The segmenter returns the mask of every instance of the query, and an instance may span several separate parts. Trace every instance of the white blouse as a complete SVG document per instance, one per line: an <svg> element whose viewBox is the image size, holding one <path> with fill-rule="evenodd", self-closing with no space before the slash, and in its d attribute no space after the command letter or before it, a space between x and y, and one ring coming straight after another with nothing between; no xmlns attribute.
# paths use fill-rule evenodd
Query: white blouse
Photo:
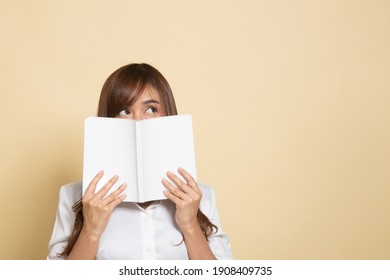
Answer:
<svg viewBox="0 0 390 280"><path fill-rule="evenodd" d="M180 231L175 220L175 204L169 200L157 200L144 209L134 202L123 202L114 208L107 226L100 240L96 259L132 259L136 260L147 259L188 259L187 251ZM71 207L82 197L82 182L75 182L61 187L55 225L49 245L49 251L48 259L61 259L57 254L61 253L66 246L74 224L75 214ZM217 259L232 259L230 245L228 237L220 228L220 220L215 201L215 197L213 189L201 183L197 183L203 194L200 206L202 211L219 230L209 237L209 246Z"/></svg>

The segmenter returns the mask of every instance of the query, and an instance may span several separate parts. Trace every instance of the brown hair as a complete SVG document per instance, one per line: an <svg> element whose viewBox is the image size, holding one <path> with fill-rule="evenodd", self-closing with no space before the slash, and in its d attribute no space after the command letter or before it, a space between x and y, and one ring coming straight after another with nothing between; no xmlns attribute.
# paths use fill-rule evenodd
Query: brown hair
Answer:
<svg viewBox="0 0 390 280"><path fill-rule="evenodd" d="M134 103L148 87L152 87L159 95L164 109L165 115L177 115L177 110L172 91L167 81L159 71L153 67L147 64L129 64L118 69L109 76L103 86L100 97L98 108L98 117L116 117L120 111Z"/></svg>
<svg viewBox="0 0 390 280"><path fill-rule="evenodd" d="M142 64L129 64L118 69L108 77L103 86L100 96L97 115L100 117L116 117L121 110L132 105L142 94L144 90L150 87L157 91L160 96L165 115L177 115L177 110L172 91L167 81L159 71L150 65L144 63ZM70 253L80 234L83 224L83 207L81 199L73 205L72 209L75 214L75 220L72 232L68 240L68 244L64 250L59 256L65 257ZM199 208L197 215L198 222L206 239L214 233L218 231L218 227L211 223L207 216L202 213Z"/></svg>

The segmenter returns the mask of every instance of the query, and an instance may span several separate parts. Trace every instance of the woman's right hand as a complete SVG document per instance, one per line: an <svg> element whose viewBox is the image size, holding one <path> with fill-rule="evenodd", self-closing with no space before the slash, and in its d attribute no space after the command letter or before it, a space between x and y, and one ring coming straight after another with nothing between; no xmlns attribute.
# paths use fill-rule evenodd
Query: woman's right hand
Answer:
<svg viewBox="0 0 390 280"><path fill-rule="evenodd" d="M117 175L111 178L99 191L95 193L96 187L99 181L102 177L104 173L102 170L93 179L86 190L83 199L82 197L83 211L83 215L84 219L82 232L91 238L98 238L99 240L107 225L113 209L125 199L126 195L121 193L126 189L126 183L122 184L117 190L106 196L106 195L118 179Z"/></svg>

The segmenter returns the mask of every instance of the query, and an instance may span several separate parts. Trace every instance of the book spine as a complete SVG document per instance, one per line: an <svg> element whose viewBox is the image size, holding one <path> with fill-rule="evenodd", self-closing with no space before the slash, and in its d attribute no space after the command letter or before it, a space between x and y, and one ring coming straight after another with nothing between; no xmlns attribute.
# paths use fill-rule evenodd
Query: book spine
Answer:
<svg viewBox="0 0 390 280"><path fill-rule="evenodd" d="M144 197L143 176L143 172L142 151L142 140L141 123L137 120L135 125L136 129L136 142L137 162L137 182L139 198L138 199L139 203L144 201Z"/></svg>

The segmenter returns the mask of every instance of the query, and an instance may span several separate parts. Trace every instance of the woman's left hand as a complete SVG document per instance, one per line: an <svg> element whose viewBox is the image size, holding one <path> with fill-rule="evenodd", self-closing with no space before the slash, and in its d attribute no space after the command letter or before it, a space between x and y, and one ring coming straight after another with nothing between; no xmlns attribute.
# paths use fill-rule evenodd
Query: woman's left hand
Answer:
<svg viewBox="0 0 390 280"><path fill-rule="evenodd" d="M199 188L197 183L191 175L186 171L182 168L179 168L178 171L181 176L187 181L184 182L172 172L167 172L167 176L174 184L164 178L162 181L163 185L168 189L164 191L164 195L169 199L175 203L176 207L176 211L175 218L178 225L182 232L190 231L194 229L199 226L197 218L197 215L200 203L202 197L202 193Z"/></svg>

